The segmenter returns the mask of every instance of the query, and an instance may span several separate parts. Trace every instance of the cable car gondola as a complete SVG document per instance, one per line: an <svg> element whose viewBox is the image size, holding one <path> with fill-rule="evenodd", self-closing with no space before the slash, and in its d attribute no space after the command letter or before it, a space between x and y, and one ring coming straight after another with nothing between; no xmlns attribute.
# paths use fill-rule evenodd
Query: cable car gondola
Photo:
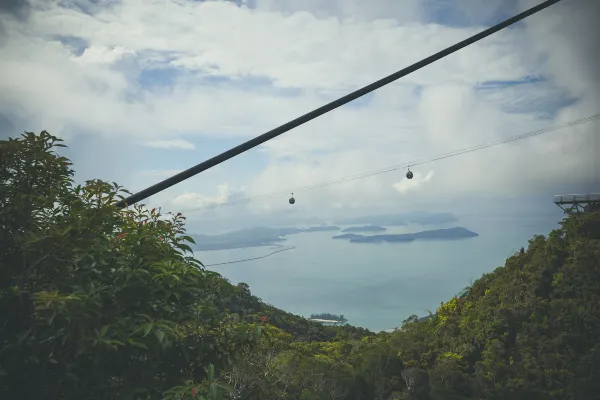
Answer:
<svg viewBox="0 0 600 400"><path fill-rule="evenodd" d="M413 177L413 172L408 169L408 172L406 174L406 178L408 179L412 179Z"/></svg>
<svg viewBox="0 0 600 400"><path fill-rule="evenodd" d="M289 200L289 204L293 205L294 203L295 205L295 200L293 196L293 192Z"/></svg>

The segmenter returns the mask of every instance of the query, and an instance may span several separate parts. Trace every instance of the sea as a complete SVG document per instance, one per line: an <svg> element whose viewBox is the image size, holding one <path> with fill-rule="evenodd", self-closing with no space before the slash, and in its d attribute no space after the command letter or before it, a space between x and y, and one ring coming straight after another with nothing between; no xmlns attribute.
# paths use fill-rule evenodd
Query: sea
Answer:
<svg viewBox="0 0 600 400"><path fill-rule="evenodd" d="M319 313L343 314L349 324L366 328L373 331L391 330L401 325L402 321L414 314L420 317L433 313L440 304L448 300L481 276L504 264L507 257L525 247L534 234L546 235L557 226L561 218L557 213L552 216L466 214L457 216L458 222L434 226L412 225L388 228L387 233L410 233L432 229L460 226L478 233L479 237L453 240L418 240L407 243L351 243L345 240L331 239L338 232L315 232L290 235L281 244L293 249L278 252L268 257L249 261L209 267L235 284L245 282L250 286L251 292L265 302L292 313L307 317ZM259 257L281 249L278 247L256 247L241 249L195 252L195 256L207 265Z"/></svg>

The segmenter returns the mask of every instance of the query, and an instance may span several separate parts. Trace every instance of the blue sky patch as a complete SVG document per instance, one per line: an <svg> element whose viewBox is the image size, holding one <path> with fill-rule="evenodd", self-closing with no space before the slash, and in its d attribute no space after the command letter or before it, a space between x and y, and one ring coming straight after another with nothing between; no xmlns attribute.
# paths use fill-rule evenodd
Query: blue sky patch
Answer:
<svg viewBox="0 0 600 400"><path fill-rule="evenodd" d="M105 136L91 133L72 137L66 143L69 147L61 150L61 154L67 156L75 163L76 181L82 183L88 179L97 178L124 184L131 190L139 190L143 189L137 181L138 174L143 171L176 170L185 170L244 142L248 138L217 138L172 136L160 138L164 140L175 139L183 139L195 144L195 150L154 148L145 146L142 140L124 138L118 141L106 140ZM254 148L241 155L227 161L202 175L207 183L214 179L215 175L221 176L220 181L228 181L238 186L249 180L268 165L269 159L267 154ZM161 176L153 179L157 182L166 178ZM103 165L102 172L98 172L98 165Z"/></svg>
<svg viewBox="0 0 600 400"><path fill-rule="evenodd" d="M190 137L182 136L173 136L173 139L183 139L195 145L195 150L169 149L155 148L140 146L143 149L144 159L139 162L139 169L186 169L207 160L248 140L250 138L226 138L204 137ZM232 171L245 171L251 174L255 173L266 167L268 162L268 158L266 154L258 151L256 148L246 152L241 155L227 161L223 165ZM256 136L264 132L256 132ZM161 140L169 140L170 136Z"/></svg>
<svg viewBox="0 0 600 400"><path fill-rule="evenodd" d="M488 92L511 90L525 90L530 94L524 97L519 97L519 91L515 92L515 99L503 107L504 111L509 113L524 114L535 114L538 118L549 119L554 118L561 109L574 105L578 101L576 98L567 96L563 91L554 87L544 76L530 76L520 80L506 81L489 81L483 82L476 86L476 90ZM541 95L536 96L536 91L540 91L540 93L551 93L551 95ZM529 84L529 88L519 89L521 87Z"/></svg>
<svg viewBox="0 0 600 400"><path fill-rule="evenodd" d="M518 80L507 80L489 81L485 81L478 84L476 88L481 90L490 89L494 89L513 86L529 84L534 84L548 81L542 76L529 76Z"/></svg>
<svg viewBox="0 0 600 400"><path fill-rule="evenodd" d="M462 27L479 26L492 26L512 16L518 12L518 0L503 0L501 6L492 2L488 1L479 0L480 4L475 7L478 9L469 8L464 0L423 0L422 6L426 22L435 23L458 28Z"/></svg>
<svg viewBox="0 0 600 400"><path fill-rule="evenodd" d="M138 83L142 86L147 88L157 86L170 86L174 84L178 76L180 76L180 70L173 68L162 68L158 69L148 69L140 71L138 78Z"/></svg>
<svg viewBox="0 0 600 400"><path fill-rule="evenodd" d="M252 76L248 75L234 77L221 75L207 74L200 71L190 71L182 68L165 66L165 67L145 69L140 70L137 81L140 86L145 89L150 89L160 87L170 87L175 85L177 80L189 78L192 80L194 85L216 87L235 87L237 90L244 91L256 92L262 89L267 90L271 93L281 97L296 97L302 94L302 89L298 88L293 88L275 87L272 80L266 77Z"/></svg>
<svg viewBox="0 0 600 400"><path fill-rule="evenodd" d="M59 5L63 7L77 10L89 15L92 15L104 8L107 8L119 4L122 0L89 0L85 1L67 0L60 0Z"/></svg>
<svg viewBox="0 0 600 400"><path fill-rule="evenodd" d="M75 55L80 56L84 53L85 49L89 46L89 42L84 39L80 37L73 36L57 35L53 35L52 39L58 41L71 50Z"/></svg>

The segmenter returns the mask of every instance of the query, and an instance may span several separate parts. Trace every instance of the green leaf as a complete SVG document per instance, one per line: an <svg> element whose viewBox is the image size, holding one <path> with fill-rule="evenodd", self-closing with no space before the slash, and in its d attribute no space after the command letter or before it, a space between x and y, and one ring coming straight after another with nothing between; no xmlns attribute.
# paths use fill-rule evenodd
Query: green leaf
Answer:
<svg viewBox="0 0 600 400"><path fill-rule="evenodd" d="M155 330L154 333L157 338L158 338L160 344L161 342L161 345L165 337L165 333L161 330Z"/></svg>
<svg viewBox="0 0 600 400"><path fill-rule="evenodd" d="M187 252L193 253L193 252L192 248L188 245L181 243L180 243L176 245L176 247Z"/></svg>
<svg viewBox="0 0 600 400"><path fill-rule="evenodd" d="M51 316L48 321L48 325L52 325L57 315L57 312L55 311L54 310Z"/></svg>
<svg viewBox="0 0 600 400"><path fill-rule="evenodd" d="M195 240L190 236L185 235L187 236L182 236L181 239L182 239L193 244L196 244Z"/></svg>
<svg viewBox="0 0 600 400"><path fill-rule="evenodd" d="M149 334L152 329L154 324L151 322L146 324L145 323L144 333L143 337L145 337Z"/></svg>
<svg viewBox="0 0 600 400"><path fill-rule="evenodd" d="M149 315L145 314L137 314L140 316L148 320L148 321L152 321L152 319Z"/></svg>
<svg viewBox="0 0 600 400"><path fill-rule="evenodd" d="M104 325L100 330L98 333L98 337L101 338L103 338L107 332L109 325Z"/></svg>
<svg viewBox="0 0 600 400"><path fill-rule="evenodd" d="M135 342L135 341L131 343L132 346L144 349L148 349L148 348L145 344L140 342Z"/></svg>
<svg viewBox="0 0 600 400"><path fill-rule="evenodd" d="M219 387L223 389L229 393L232 394L234 393L234 388L228 385L224 384L219 384Z"/></svg>

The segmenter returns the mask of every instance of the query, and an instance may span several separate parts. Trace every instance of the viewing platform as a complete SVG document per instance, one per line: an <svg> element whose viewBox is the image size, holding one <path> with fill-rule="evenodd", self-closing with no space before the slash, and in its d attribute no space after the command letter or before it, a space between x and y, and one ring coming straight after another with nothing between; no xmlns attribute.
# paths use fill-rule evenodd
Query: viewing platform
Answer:
<svg viewBox="0 0 600 400"><path fill-rule="evenodd" d="M563 210L567 214L587 212L600 212L600 193L589 194L579 194L557 195L554 196L554 203Z"/></svg>
<svg viewBox="0 0 600 400"><path fill-rule="evenodd" d="M342 325L346 323L348 321L340 321L332 320L318 319L308 318L309 321L317 322L327 326L331 326Z"/></svg>

